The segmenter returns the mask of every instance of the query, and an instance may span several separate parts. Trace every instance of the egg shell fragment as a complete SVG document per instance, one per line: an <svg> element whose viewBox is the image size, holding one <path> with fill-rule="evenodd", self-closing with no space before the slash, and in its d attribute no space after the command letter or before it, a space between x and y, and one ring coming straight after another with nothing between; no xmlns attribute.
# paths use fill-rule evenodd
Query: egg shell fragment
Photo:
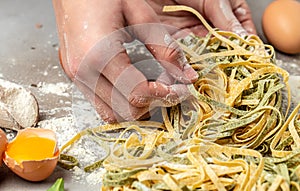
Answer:
<svg viewBox="0 0 300 191"><path fill-rule="evenodd" d="M37 128L26 128L26 129L18 131L18 133L14 140L7 144L7 149L5 152L3 161L14 173L23 178L30 181L40 181L45 179L51 175L56 167L59 155L59 150L58 150L56 137L54 132L50 130ZM46 140L50 143L52 142L55 144L46 145L33 143L29 148L29 149L33 151L32 153L28 152L28 148L29 144L31 144L27 142L33 139L36 141L39 140ZM43 156L43 153L34 153L35 150L48 149L44 152L49 155ZM29 157L37 157L36 160ZM24 150L24 153L22 153L22 145ZM24 160L21 158L25 158Z"/></svg>
<svg viewBox="0 0 300 191"><path fill-rule="evenodd" d="M0 129L0 154L1 158L0 163L0 167L2 164L2 160L4 152L5 152L8 141L6 135L3 130Z"/></svg>

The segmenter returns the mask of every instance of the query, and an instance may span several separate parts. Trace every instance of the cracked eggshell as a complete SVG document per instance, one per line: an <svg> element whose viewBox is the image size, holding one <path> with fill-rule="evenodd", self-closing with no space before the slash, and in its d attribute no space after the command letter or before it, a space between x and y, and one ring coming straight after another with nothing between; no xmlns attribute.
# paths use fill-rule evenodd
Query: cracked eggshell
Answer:
<svg viewBox="0 0 300 191"><path fill-rule="evenodd" d="M23 130L20 130L14 140L7 144L7 148L4 154L4 163L16 174L24 179L31 181L40 181L45 179L50 176L56 167L59 155L59 150L57 146L57 142L56 137L54 132L50 130L37 128L27 128Z"/></svg>
<svg viewBox="0 0 300 191"><path fill-rule="evenodd" d="M2 160L4 152L5 152L8 141L5 133L0 128L0 154L1 158L0 163L0 167L2 164Z"/></svg>

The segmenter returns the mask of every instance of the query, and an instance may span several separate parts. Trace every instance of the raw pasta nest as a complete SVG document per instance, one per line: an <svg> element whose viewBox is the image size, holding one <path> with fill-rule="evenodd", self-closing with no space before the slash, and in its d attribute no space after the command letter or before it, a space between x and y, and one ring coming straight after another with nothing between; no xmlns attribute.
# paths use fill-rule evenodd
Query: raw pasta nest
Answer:
<svg viewBox="0 0 300 191"><path fill-rule="evenodd" d="M211 28L198 12L188 6L166 6L163 11L188 11L195 14L209 31L205 38L191 35L179 40L178 43L184 51L189 62L199 75L198 81L188 87L193 97L176 106L168 108L162 108L163 123L151 121L139 121L110 124L82 131L61 148L60 163L66 168L71 168L79 164L77 159L62 152L83 136L89 136L107 151L103 158L91 165L85 167L86 172L102 166L106 169L103 179L102 190L232 190L236 191L265 190L300 190L299 181L300 172L299 167L300 161L299 157L300 139L299 134L300 128L299 105L290 113L290 90L288 82L288 73L275 65L274 47L264 44L256 35L250 35L243 38L231 32L221 31ZM120 130L119 137L110 136L108 132ZM283 115L283 101L287 101ZM107 142L113 142L112 148L108 146Z"/></svg>

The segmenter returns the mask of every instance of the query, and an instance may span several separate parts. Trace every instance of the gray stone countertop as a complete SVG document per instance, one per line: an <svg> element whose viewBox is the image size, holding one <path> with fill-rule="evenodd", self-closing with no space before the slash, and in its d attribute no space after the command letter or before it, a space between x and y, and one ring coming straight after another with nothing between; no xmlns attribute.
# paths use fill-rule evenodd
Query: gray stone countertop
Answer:
<svg viewBox="0 0 300 191"><path fill-rule="evenodd" d="M89 104L76 89L65 75L59 64L58 53L58 40L57 36L53 9L51 1L41 0L0 0L0 78L2 78L19 84L32 91L37 98L40 106L40 127L55 128L60 124L61 132L65 132L64 129L70 129L75 128L74 132L87 127L93 127L102 123ZM4 165L0 169L0 191L42 191L47 189L54 183L57 178L62 177L65 179L65 187L67 191L83 190L88 191L100 190L100 184L90 184L95 179L85 174L67 171L57 167L54 172L49 178L42 182L34 183L23 180L14 174ZM279 64L291 74L291 78L295 84L300 84L300 55L288 55L278 52L276 56L279 61ZM265 40L261 28L261 17L264 9L271 0L259 1L252 1L248 0L249 4L251 8L254 20L260 37ZM292 93L299 96L299 88L295 88ZM55 91L51 91L51 87L55 87Z"/></svg>

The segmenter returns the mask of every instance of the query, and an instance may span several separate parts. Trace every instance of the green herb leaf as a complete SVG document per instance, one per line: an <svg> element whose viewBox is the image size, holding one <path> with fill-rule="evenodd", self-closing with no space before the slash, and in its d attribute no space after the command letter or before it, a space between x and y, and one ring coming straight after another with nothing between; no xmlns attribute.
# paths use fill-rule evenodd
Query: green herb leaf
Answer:
<svg viewBox="0 0 300 191"><path fill-rule="evenodd" d="M56 181L47 191L64 191L64 182L63 178L58 178Z"/></svg>

